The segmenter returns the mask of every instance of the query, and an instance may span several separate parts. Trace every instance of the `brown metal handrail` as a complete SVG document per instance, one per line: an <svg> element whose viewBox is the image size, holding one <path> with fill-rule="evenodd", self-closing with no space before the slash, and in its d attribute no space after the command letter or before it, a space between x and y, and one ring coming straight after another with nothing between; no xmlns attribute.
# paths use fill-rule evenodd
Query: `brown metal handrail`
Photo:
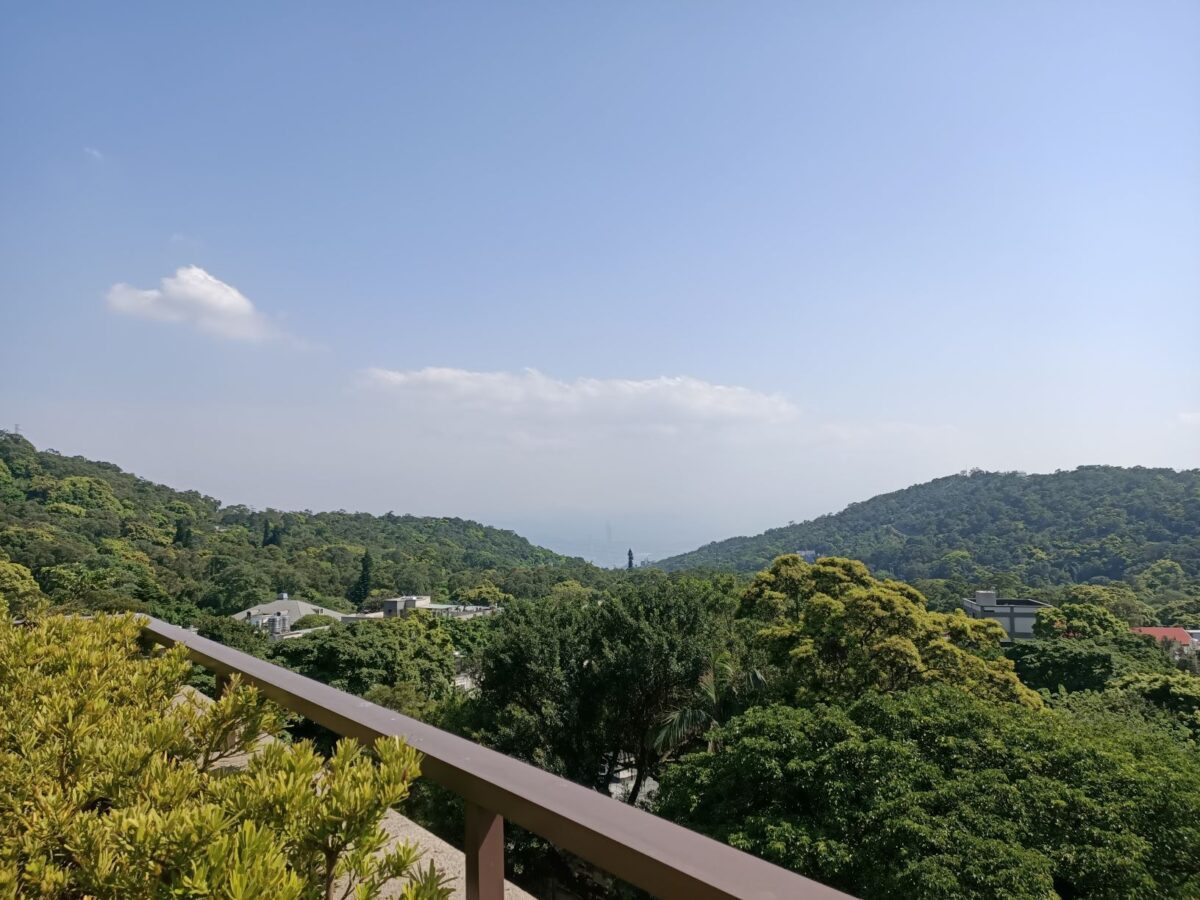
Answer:
<svg viewBox="0 0 1200 900"><path fill-rule="evenodd" d="M468 900L502 900L504 891L503 820L508 819L602 869L657 896L671 898L753 898L759 900L832 900L845 894L624 803L457 736L188 631L152 618L143 627L150 640L166 646L181 644L188 648L192 660L222 677L237 674L280 705L331 730L369 744L384 736L400 736L424 755L422 775L462 797L466 804L466 891Z"/></svg>

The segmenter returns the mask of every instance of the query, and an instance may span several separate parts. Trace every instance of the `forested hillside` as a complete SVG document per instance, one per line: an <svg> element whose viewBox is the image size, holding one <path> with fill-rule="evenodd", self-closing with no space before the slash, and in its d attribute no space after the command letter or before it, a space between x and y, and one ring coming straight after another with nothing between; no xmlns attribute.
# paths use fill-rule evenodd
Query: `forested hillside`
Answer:
<svg viewBox="0 0 1200 900"><path fill-rule="evenodd" d="M576 569L585 578L590 567L535 546L514 533L459 519L337 512L282 512L225 505L193 491L178 491L125 473L115 465L38 450L20 435L0 431L0 591L9 594L44 594L57 604L92 609L135 607L186 623L202 612L223 615L269 599L280 590L321 605L350 609L377 593L428 593L441 597L485 602L500 597L515 584L536 595L540 581L557 582Z"/></svg>
<svg viewBox="0 0 1200 900"><path fill-rule="evenodd" d="M1200 471L1091 466L1045 475L975 471L936 480L850 505L843 512L767 531L760 535L723 540L658 563L664 569L711 568L750 572L766 567L779 554L811 550L818 556L841 556L863 560L880 573L912 582L947 580L968 584L1039 588L1102 580L1133 582L1160 560L1174 560L1189 578L1200 576Z"/></svg>
<svg viewBox="0 0 1200 900"><path fill-rule="evenodd" d="M876 578L858 561L828 558L811 565L785 555L745 585L728 575L635 570L611 586L602 604L571 596L513 603L502 615L480 620L472 664L478 689L431 712L439 724L601 791L620 767L636 772L616 793L659 814L863 898L1176 898L1200 896L1200 832L1196 831L1200 683L1193 655L1178 659L1098 604L1115 598L1091 586L1046 617L1037 638L1006 652L996 623L928 610L921 594L906 584ZM623 896L609 886L591 890L571 880L581 868L513 826L507 856L514 872L558 879L574 896ZM460 806L436 797L427 807L431 818L460 816ZM446 834L462 833L459 820L446 824Z"/></svg>
<svg viewBox="0 0 1200 900"><path fill-rule="evenodd" d="M0 706L18 707L38 683L21 668L33 647L59 647L71 657L79 628L54 614L139 609L197 624L201 633L499 750L862 897L1073 898L1200 897L1200 755L1200 656L1131 632L1129 626L1159 621L1200 626L1200 585L1195 577L1196 473L1088 469L1040 478L976 474L913 488L814 522L865 556L885 550L866 536L903 535L939 563L959 552L978 573L1016 571L1029 580L1085 579L1093 583L1041 587L1058 604L1039 613L1034 639L1006 646L998 624L939 609L910 584L878 576L853 559L780 556L751 578L722 573L603 570L535 548L514 535L461 521L366 515L257 512L147 483L111 466L37 451L19 436L0 434L0 677ZM282 642L223 615L282 589L328 605L367 607L383 593L413 590L504 605L503 614L460 621L423 614L334 624ZM568 894L590 900L627 895L607 877L514 825L505 832L508 873L543 897ZM463 835L463 806L420 781L406 813L451 838ZM913 580L952 597L962 573L930 567ZM10 816L21 852L41 852L24 820ZM103 829L90 804L60 810L70 820ZM300 721L291 732L331 750L328 734ZM0 884L18 867L37 873L23 858L0 853ZM95 625L131 642L133 625L99 618ZM828 552L830 545L804 538L800 548ZM472 676L470 691L455 682L460 670ZM139 728L145 715L121 713ZM911 563L894 551L892 568Z"/></svg>

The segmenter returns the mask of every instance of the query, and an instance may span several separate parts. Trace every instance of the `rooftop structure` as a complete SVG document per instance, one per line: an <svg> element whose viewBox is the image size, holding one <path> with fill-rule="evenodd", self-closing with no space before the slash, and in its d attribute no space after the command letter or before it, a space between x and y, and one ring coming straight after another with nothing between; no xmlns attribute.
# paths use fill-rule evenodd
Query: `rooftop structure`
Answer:
<svg viewBox="0 0 1200 900"><path fill-rule="evenodd" d="M961 601L968 616L979 619L991 619L999 623L1010 640L1029 638L1033 636L1033 628L1038 610L1049 606L1050 604L1026 598L1000 598L995 590L976 591L973 598L966 598Z"/></svg>
<svg viewBox="0 0 1200 900"><path fill-rule="evenodd" d="M436 616L443 616L457 618L469 618L491 614L498 611L499 607L482 605L472 605L433 603L431 597L426 595L407 595L382 600L382 615L388 618L406 615L415 610L424 610Z"/></svg>
<svg viewBox="0 0 1200 900"><path fill-rule="evenodd" d="M1140 626L1130 628L1133 632L1150 636L1159 641L1167 640L1173 642L1183 648L1190 650L1196 643L1193 633L1181 627Z"/></svg>
<svg viewBox="0 0 1200 900"><path fill-rule="evenodd" d="M349 624L358 622L385 618L383 611L374 611L376 612L345 614L340 614L340 621L345 624Z"/></svg>
<svg viewBox="0 0 1200 900"><path fill-rule="evenodd" d="M393 617L404 614L408 611L414 609L429 609L433 606L431 597L427 595L404 595L381 600L383 615L387 617Z"/></svg>
<svg viewBox="0 0 1200 900"><path fill-rule="evenodd" d="M298 600L290 599L286 592L281 592L274 601L252 607L234 614L230 617L267 631L273 635L281 635L290 631L292 623L307 615L322 615L340 618L340 613Z"/></svg>

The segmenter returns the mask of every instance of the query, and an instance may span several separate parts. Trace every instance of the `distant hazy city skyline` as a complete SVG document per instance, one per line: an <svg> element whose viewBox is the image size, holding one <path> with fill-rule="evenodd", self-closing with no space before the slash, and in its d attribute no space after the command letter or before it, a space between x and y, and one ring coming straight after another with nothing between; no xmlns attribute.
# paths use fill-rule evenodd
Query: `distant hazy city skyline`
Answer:
<svg viewBox="0 0 1200 900"><path fill-rule="evenodd" d="M0 42L0 107L8 140L0 143L0 416L40 446L111 461L149 478L253 506L461 516L512 528L541 544L619 567L631 545L640 560L838 510L847 503L968 468L1043 471L1092 464L1200 467L1200 55L1200 7L1193 3L944 4L571 6L460 4L451 7L79 6L69 17L37 4L9 10Z"/></svg>

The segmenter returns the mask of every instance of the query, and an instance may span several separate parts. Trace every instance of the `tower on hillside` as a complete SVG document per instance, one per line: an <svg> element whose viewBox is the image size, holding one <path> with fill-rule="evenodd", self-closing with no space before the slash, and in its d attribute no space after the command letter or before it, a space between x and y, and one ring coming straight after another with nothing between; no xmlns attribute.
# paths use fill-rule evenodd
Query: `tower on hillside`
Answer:
<svg viewBox="0 0 1200 900"><path fill-rule="evenodd" d="M632 570L634 567L634 555L631 547L628 551L627 562L627 569Z"/></svg>

